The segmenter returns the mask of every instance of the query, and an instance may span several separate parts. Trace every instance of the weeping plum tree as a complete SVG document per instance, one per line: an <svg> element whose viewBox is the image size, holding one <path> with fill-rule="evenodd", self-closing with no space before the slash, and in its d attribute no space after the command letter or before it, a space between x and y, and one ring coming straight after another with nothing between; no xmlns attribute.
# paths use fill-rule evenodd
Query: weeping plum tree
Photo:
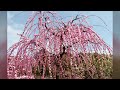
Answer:
<svg viewBox="0 0 120 90"><path fill-rule="evenodd" d="M70 20L65 23L63 19L60 18L56 13L49 11L37 11L30 17L29 17L25 25L24 30L22 34L17 34L20 36L20 40L8 49L7 56L8 66L7 70L9 79L16 79L21 78L32 79L36 78L47 79L75 79L106 78L111 78L112 68L112 48L107 45L93 30L93 27L88 24L86 20L89 16L80 16L78 15L74 18Z"/></svg>

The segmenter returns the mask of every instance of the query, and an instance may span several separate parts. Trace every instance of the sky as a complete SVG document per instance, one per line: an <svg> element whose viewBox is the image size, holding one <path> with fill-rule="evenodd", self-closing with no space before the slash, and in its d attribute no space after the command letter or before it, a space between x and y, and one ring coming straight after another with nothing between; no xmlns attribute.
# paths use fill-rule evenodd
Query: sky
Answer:
<svg viewBox="0 0 120 90"><path fill-rule="evenodd" d="M113 12L111 11L57 11L57 14L61 16L62 17L68 17L64 19L65 21L77 15L84 15L88 16L91 15L95 15L90 17L87 20L89 24L89 25L93 26L91 25L96 25L96 26L94 26L93 30L106 42L109 46L113 47ZM34 12L32 11L8 11L7 16L8 25L7 36L8 47L6 48L8 48L14 44L14 43L18 42L19 38L20 37L16 34L18 33L18 34L22 33L23 29L27 19L28 19L28 17ZM99 16L101 18L98 18ZM99 27L101 26L104 26L102 27ZM97 15L98 17L96 17ZM105 25L104 23L105 21ZM103 27L105 27L104 29ZM101 25L99 26L98 25Z"/></svg>

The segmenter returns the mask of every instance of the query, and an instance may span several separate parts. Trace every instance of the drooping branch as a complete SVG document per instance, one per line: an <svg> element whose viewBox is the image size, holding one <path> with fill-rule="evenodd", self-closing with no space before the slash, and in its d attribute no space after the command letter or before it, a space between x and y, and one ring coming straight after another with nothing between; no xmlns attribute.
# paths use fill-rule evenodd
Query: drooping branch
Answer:
<svg viewBox="0 0 120 90"><path fill-rule="evenodd" d="M97 78L96 72L100 74L101 78L106 78L105 76L106 74L104 68L98 68L96 65L97 62L101 61L105 63L105 65L107 65L104 59L112 53L112 49L92 30L92 28L86 26L79 22L75 22L76 21L80 19L78 15L71 21L68 21L67 24L63 21L58 20L56 15L49 11L44 12L46 11L39 11L35 12L33 16L28 20L24 30L22 34L19 34L21 38L20 37L20 41L12 46L8 51L8 62L9 60L8 67L8 77L11 78L37 78L38 76L43 79L46 78L70 78L68 79L74 78L72 79L79 78ZM35 20L36 16L38 20L37 24L33 24L36 23ZM94 53L94 52L98 53L96 57ZM53 17L52 18L48 15L52 15ZM55 17L55 20L51 19ZM87 76L85 76L85 73L87 73ZM103 73L103 75L101 74L99 73ZM71 22L70 24L68 23ZM74 25L73 24L75 21ZM106 54L104 55L101 54ZM107 58L106 61L108 60Z"/></svg>

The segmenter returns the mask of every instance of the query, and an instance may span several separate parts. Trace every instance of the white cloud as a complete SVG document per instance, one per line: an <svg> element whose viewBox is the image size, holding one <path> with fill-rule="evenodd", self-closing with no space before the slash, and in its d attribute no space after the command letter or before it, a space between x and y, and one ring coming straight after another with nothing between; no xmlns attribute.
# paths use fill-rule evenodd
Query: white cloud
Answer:
<svg viewBox="0 0 120 90"><path fill-rule="evenodd" d="M20 36L16 35L22 33L22 30L16 29L12 26L8 25L7 34L7 36L8 48L10 47L15 43L19 41L19 37Z"/></svg>
<svg viewBox="0 0 120 90"><path fill-rule="evenodd" d="M8 24L7 29L7 40L8 46L7 44L7 49L13 45L13 44L18 42L19 40L19 38L20 36L16 34L21 34L23 32L24 28L24 24L21 22L17 22L20 20L16 21L16 20L20 18L16 16L19 15L24 11L8 11L7 14L7 24L8 22L7 26ZM30 13L32 12L27 12ZM33 11L32 13L34 13Z"/></svg>
<svg viewBox="0 0 120 90"><path fill-rule="evenodd" d="M16 35L22 33L23 29L24 29L24 25L23 24L19 24L15 22L14 21L12 18L15 14L16 12L12 13L14 12L8 12L7 21L8 21L7 32L7 40L8 46L7 44L7 49L13 45L13 44L18 42L19 40L19 35ZM19 12L17 12L17 13L18 13Z"/></svg>
<svg viewBox="0 0 120 90"><path fill-rule="evenodd" d="M8 11L7 14L7 18L9 19L13 19L14 17L14 16L18 15L22 12L24 11Z"/></svg>

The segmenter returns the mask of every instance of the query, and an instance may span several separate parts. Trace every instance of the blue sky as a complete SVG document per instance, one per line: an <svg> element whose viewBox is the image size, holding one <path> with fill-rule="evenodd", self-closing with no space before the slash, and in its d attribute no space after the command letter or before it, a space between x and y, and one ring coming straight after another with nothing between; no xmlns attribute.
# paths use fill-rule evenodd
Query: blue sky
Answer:
<svg viewBox="0 0 120 90"><path fill-rule="evenodd" d="M113 12L111 11L57 11L58 15L63 16L61 17L66 17L71 18L79 14L80 15L87 15L85 16L91 15L95 15L101 18L101 19L98 18L94 16L92 16L89 18L87 20L90 25L99 25L103 26L103 27L95 26L93 27L95 28L93 28L96 33L101 36L106 43L112 47L113 47ZM27 19L33 12L31 11L8 11L7 15L8 14L7 18L8 20L8 29L7 33L8 43L8 48L19 40L19 36L16 34L22 33L23 29ZM104 21L106 24L106 25L102 22ZM104 27L105 27L108 29L102 28ZM67 18L66 19L67 21Z"/></svg>

